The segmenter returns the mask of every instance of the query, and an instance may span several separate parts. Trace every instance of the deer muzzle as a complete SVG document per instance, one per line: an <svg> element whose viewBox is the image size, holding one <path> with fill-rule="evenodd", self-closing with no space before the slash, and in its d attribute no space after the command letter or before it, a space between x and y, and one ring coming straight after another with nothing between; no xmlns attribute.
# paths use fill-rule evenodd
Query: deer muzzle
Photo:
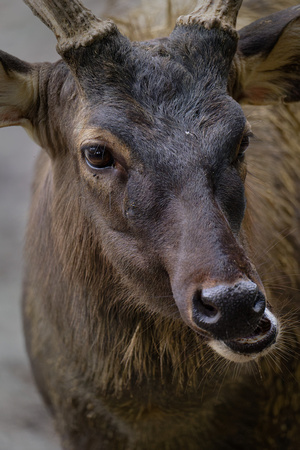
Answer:
<svg viewBox="0 0 300 450"><path fill-rule="evenodd" d="M279 331L278 321L269 308L263 293L256 284L248 279L242 279L230 284L219 284L212 287L196 287L183 302L177 295L177 304L183 320L193 329L200 334L204 335L213 349L227 359L237 362L245 362L266 354L276 342Z"/></svg>

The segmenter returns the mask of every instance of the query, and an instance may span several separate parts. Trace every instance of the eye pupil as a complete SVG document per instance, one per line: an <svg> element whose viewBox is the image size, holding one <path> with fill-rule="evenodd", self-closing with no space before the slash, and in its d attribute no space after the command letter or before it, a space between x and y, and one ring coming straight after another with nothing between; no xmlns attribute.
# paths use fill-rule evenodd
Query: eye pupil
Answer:
<svg viewBox="0 0 300 450"><path fill-rule="evenodd" d="M84 149L84 156L87 163L92 169L102 169L106 168L113 167L115 162L114 158L109 150L104 146L98 145L100 146L91 146L87 148Z"/></svg>

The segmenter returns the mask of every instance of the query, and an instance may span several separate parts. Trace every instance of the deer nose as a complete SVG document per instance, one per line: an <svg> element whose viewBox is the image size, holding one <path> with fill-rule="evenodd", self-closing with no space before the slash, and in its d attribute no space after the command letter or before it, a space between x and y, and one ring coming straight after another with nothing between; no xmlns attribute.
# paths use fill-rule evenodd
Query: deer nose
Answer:
<svg viewBox="0 0 300 450"><path fill-rule="evenodd" d="M193 320L196 325L202 329L212 334L215 339L224 340L233 339L250 336L256 328L265 311L266 301L264 296L255 283L242 280L233 285L218 285L212 288L197 290L194 295L192 300L193 314Z"/></svg>

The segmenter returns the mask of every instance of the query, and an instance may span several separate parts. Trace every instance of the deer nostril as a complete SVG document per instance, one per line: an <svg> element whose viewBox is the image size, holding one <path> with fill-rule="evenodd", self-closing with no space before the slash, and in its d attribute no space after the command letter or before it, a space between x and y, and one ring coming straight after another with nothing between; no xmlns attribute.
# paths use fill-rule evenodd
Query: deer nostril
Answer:
<svg viewBox="0 0 300 450"><path fill-rule="evenodd" d="M193 303L192 318L199 328L209 332L217 339L234 339L239 337L251 335L258 325L264 313L266 305L265 297L256 284L251 281L246 280L242 280L232 285L217 285L211 288L197 289L194 293L192 300Z"/></svg>
<svg viewBox="0 0 300 450"><path fill-rule="evenodd" d="M215 306L211 302L206 300L203 296L201 291L197 291L194 295L193 300L193 304L194 310L198 316L200 315L204 318L202 319L209 318L214 318L218 315L219 311L219 309Z"/></svg>

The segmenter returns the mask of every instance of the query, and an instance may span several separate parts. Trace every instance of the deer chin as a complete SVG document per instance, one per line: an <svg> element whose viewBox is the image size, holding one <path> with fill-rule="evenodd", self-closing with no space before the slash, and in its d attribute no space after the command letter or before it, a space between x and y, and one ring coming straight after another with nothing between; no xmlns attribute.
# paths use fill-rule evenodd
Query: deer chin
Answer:
<svg viewBox="0 0 300 450"><path fill-rule="evenodd" d="M276 343L277 342L280 331L279 323L273 314L268 309L267 308L258 326L251 336L224 341L212 339L209 343L210 347L217 353L228 360L238 363L245 363L263 356L270 352Z"/></svg>

